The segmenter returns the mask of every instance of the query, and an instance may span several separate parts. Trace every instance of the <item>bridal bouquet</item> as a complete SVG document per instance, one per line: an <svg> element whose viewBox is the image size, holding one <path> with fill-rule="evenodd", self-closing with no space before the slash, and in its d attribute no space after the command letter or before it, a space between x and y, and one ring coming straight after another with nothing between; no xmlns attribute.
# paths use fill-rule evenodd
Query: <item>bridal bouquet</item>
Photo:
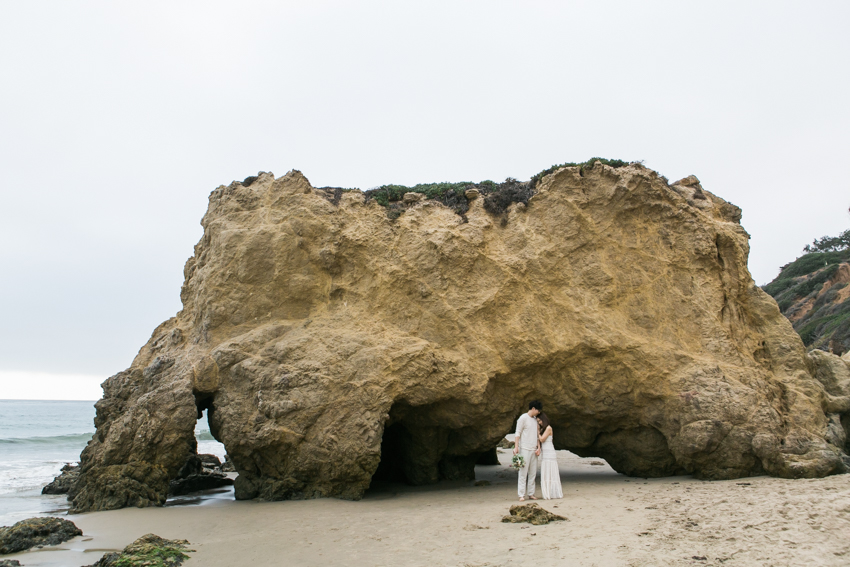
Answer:
<svg viewBox="0 0 850 567"><path fill-rule="evenodd" d="M511 467L518 470L524 467L526 463L524 457L520 454L513 454L512 460Z"/></svg>

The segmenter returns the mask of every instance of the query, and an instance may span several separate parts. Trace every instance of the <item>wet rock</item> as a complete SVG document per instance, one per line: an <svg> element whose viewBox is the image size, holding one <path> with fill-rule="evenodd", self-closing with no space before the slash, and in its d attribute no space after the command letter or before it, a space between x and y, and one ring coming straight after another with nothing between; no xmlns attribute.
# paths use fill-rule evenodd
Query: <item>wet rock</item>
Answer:
<svg viewBox="0 0 850 567"><path fill-rule="evenodd" d="M46 485L42 490L42 494L68 494L75 486L79 476L80 470L79 465L66 464L62 467L60 475L56 476L53 481Z"/></svg>
<svg viewBox="0 0 850 567"><path fill-rule="evenodd" d="M195 492L233 485L235 481L222 473L199 473L189 475L185 478L172 480L169 485L169 494L176 496L183 495Z"/></svg>
<svg viewBox="0 0 850 567"><path fill-rule="evenodd" d="M233 481L222 472L219 459L214 455L208 454L190 455L184 465L178 472L177 477L169 483L169 495L177 496L189 494L195 492L233 485Z"/></svg>
<svg viewBox="0 0 850 567"><path fill-rule="evenodd" d="M567 518L552 513L542 508L536 502L522 505L519 504L510 506L510 514L502 518L502 522L507 523L529 523L533 525L538 525L547 524L553 521L567 521Z"/></svg>
<svg viewBox="0 0 850 567"><path fill-rule="evenodd" d="M7 560L0 560L0 567L21 567L21 563L19 561L6 559Z"/></svg>
<svg viewBox="0 0 850 567"><path fill-rule="evenodd" d="M177 567L190 557L186 554L195 551L188 548L189 542L185 540L168 540L152 534L147 534L126 547L119 553L107 553L91 567Z"/></svg>
<svg viewBox="0 0 850 567"><path fill-rule="evenodd" d="M506 449L513 449L515 445L515 442L513 441L508 440L507 438L503 438L499 443L497 447L499 448Z"/></svg>
<svg viewBox="0 0 850 567"><path fill-rule="evenodd" d="M20 521L11 526L0 527L0 555L12 554L29 549L36 546L55 545L62 543L82 534L81 530L72 522L67 520L53 517L38 517Z"/></svg>
<svg viewBox="0 0 850 567"><path fill-rule="evenodd" d="M227 455L225 455L225 459L224 463L222 463L221 467L221 471L226 473L227 472L235 472L236 470L232 463L229 459Z"/></svg>
<svg viewBox="0 0 850 567"><path fill-rule="evenodd" d="M210 454L199 454L198 457L201 463L202 469L211 472L221 472L221 466L222 464L220 460L216 455Z"/></svg>
<svg viewBox="0 0 850 567"><path fill-rule="evenodd" d="M193 431L200 411L207 411L211 433L223 443L237 473L235 497L272 500L319 497L359 498L380 474L414 484L474 478L475 462L513 430L516 418L531 399L541 399L553 426L555 447L606 460L615 470L638 477L688 473L714 480L766 474L791 478L823 476L847 471L839 430L850 407L815 378L801 341L772 298L756 286L747 269L748 235L739 223L741 210L690 181L672 187L656 173L637 164L613 168L600 162L591 167L563 167L531 184L511 180L500 193L470 201L465 220L440 203L410 207L394 220L359 192L342 192L334 205L297 170L277 179L267 172L247 186L236 182L211 193L202 237L185 266L181 313L157 327L128 369L108 379L97 407L97 432L81 456L80 479L72 495L75 511L163 504L170 484L197 449Z"/></svg>

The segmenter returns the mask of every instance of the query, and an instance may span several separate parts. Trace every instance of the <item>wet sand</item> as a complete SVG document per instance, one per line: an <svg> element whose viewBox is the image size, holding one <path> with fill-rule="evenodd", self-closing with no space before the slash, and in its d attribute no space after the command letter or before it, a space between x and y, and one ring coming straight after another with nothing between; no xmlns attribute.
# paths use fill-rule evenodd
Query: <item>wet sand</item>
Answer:
<svg viewBox="0 0 850 567"><path fill-rule="evenodd" d="M490 486L476 486L471 482L444 483L426 488L389 484L375 486L361 502L330 499L277 502L235 502L230 490L162 508L132 509L69 516L86 534L60 546L10 555L26 566L79 566L92 564L106 551L119 550L141 535L151 532L166 538L189 540L195 552L185 564L209 567L238 565L457 566L467 567L537 565L625 566L674 565L850 565L850 475L811 480L786 480L763 477L706 483L689 477L640 480L619 475L597 458L584 459L560 450L559 462L565 498L539 502L544 507L570 520L542 526L500 523L516 499L516 473L509 469L510 452L500 452L501 466L477 467L478 480L489 480Z"/></svg>

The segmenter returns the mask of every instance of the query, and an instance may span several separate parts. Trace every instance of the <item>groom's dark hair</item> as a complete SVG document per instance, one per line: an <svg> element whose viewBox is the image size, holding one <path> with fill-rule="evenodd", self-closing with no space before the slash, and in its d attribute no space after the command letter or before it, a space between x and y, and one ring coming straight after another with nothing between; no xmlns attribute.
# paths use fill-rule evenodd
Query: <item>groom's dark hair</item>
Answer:
<svg viewBox="0 0 850 567"><path fill-rule="evenodd" d="M542 404L539 400L536 400L529 402L528 407L529 410L533 409L537 409L538 411L542 411Z"/></svg>

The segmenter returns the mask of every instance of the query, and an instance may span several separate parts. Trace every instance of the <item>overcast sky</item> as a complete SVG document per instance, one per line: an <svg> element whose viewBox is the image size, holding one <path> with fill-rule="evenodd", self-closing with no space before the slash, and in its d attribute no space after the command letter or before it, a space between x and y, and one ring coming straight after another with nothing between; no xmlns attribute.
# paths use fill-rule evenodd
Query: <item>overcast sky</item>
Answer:
<svg viewBox="0 0 850 567"><path fill-rule="evenodd" d="M315 186L371 187L383 184L515 178L526 179L553 164L599 156L644 162L672 181L695 173L705 188L743 208L743 225L752 236L749 266L757 284L767 283L813 239L849 228L850 84L850 2L617 2L525 1L334 2L49 2L0 0L0 324L0 398L97 398L99 381L127 367L155 327L178 311L183 265L202 233L199 223L211 189L262 171L301 170Z"/></svg>

